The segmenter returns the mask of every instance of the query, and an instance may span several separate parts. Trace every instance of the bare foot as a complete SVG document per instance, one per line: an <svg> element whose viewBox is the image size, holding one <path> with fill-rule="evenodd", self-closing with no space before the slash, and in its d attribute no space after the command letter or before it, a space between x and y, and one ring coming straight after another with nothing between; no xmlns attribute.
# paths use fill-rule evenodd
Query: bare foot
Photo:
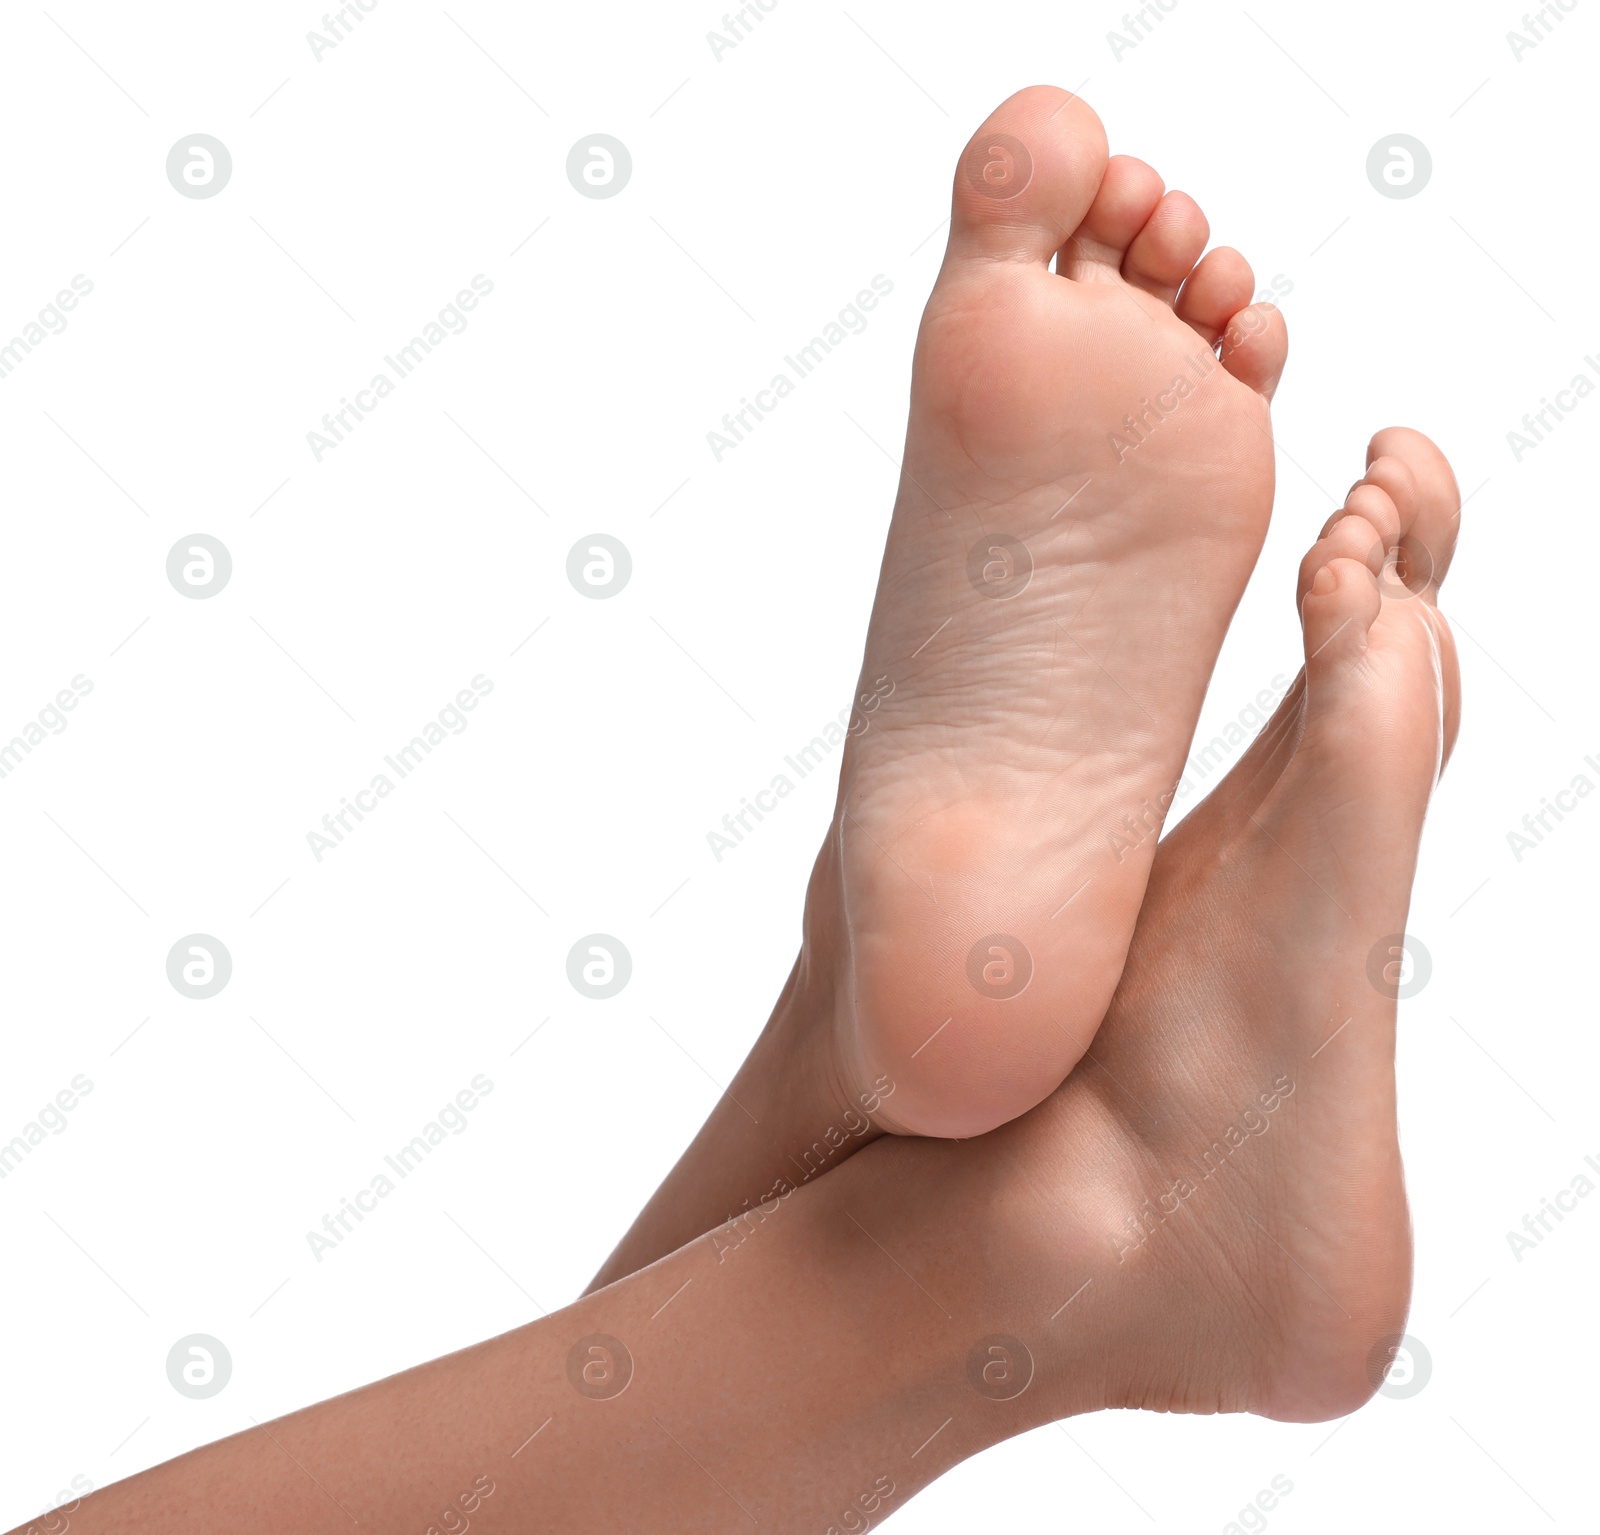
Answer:
<svg viewBox="0 0 1600 1535"><path fill-rule="evenodd" d="M926 1384L897 1401L918 1451L892 1468L906 1492L996 1440L1054 1418L1106 1406L1194 1412L1245 1411L1301 1422L1349 1413L1379 1386L1405 1324L1411 1285L1411 1238L1397 1134L1393 1064L1397 967L1426 802L1457 734L1459 689L1453 644L1435 599L1454 548L1460 501L1447 461L1420 433L1391 428L1373 439L1365 475L1302 564L1300 586L1306 665L1271 722L1221 785L1160 847L1122 980L1099 1033L1066 1083L1028 1114L968 1143L888 1136L791 1197L786 1185L667 1261L698 1261L707 1288L786 1243L831 1241L829 1264L862 1263L830 1291L832 1312L851 1319L852 1348L916 1355ZM727 1142L713 1137L681 1185L679 1217L726 1181ZM904 1311L880 1335L856 1319L886 1296Z"/></svg>
<svg viewBox="0 0 1600 1535"><path fill-rule="evenodd" d="M1457 680L1449 634L1433 603L1459 514L1454 476L1427 439L1396 429L1375 438L1367 475L1303 566L1306 669L1264 734L1216 793L1163 846L1113 1008L1081 1067L1036 1110L972 1142L889 1136L807 1188L762 1202L738 1233L709 1233L572 1307L494 1340L182 1457L71 1508L81 1530L346 1529L359 1507L368 1526L401 1529L444 1501L537 1509L561 1529L861 1529L961 1459L1040 1422L1106 1407L1249 1412L1302 1422L1347 1414L1380 1384L1407 1315L1411 1245L1394 1118L1394 972L1426 800L1456 732Z"/></svg>
<svg viewBox="0 0 1600 1535"><path fill-rule="evenodd" d="M889 1080L872 1117L881 1129L971 1137L1025 1112L1057 1087L1094 1035L1119 977L1161 828L1220 643L1263 540L1274 491L1268 400L1284 361L1287 334L1275 308L1251 305L1253 274L1237 251L1203 252L1209 228L1198 206L1137 159L1107 156L1103 127L1086 103L1056 88L1032 87L1006 101L973 138L956 171L950 245L918 337L904 470L866 647L861 689L834 827L812 880L800 977L832 1024L832 1096L847 1103Z"/></svg>
<svg viewBox="0 0 1600 1535"><path fill-rule="evenodd" d="M1300 573L1307 667L1262 735L1220 788L1163 843L1118 995L1083 1064L1045 1106L978 1144L1000 1172L985 1200L1014 1205L1013 1235L1064 1297L1091 1279L1068 1313L1019 1333L1043 1357L1066 1335L1126 1335L1142 1364L1109 1404L1184 1411L1247 1411L1298 1422L1342 1415L1362 1403L1382 1380L1408 1311L1412 1245L1396 1130L1393 1061L1397 964L1426 802L1456 735L1459 689L1453 642L1434 599L1454 546L1460 498L1444 456L1421 434L1394 428L1373 439L1367 474L1306 559Z"/></svg>

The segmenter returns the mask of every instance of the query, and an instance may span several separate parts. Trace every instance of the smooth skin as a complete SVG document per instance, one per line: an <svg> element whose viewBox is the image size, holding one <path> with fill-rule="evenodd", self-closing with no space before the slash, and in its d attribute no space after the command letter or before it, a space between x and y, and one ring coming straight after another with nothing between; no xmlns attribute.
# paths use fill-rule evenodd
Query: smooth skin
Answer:
<svg viewBox="0 0 1600 1535"><path fill-rule="evenodd" d="M1238 251L1203 252L1210 232L1199 206L1133 157L1108 157L1104 127L1078 96L1035 86L1006 100L971 139L955 170L949 244L916 341L904 465L870 624L836 813L809 890L800 984L831 1021L819 1070L849 1103L887 1076L897 1088L870 1113L876 1125L904 1133L970 1138L1025 1112L1057 1088L1098 1029L1123 966L1159 834L1223 637L1265 536L1273 499L1274 459L1268 405L1288 348L1282 315L1252 301L1254 276Z"/></svg>
<svg viewBox="0 0 1600 1535"><path fill-rule="evenodd" d="M1306 669L1255 746L1156 855L1153 833L1084 926L1108 998L1142 897L1125 974L1084 1063L1053 1093L1101 1019L1028 1004L998 1071L968 1073L975 1118L960 1120L959 1075L897 1056L897 985L920 1007L940 923L902 921L877 858L836 837L813 878L806 953L736 1089L762 1122L730 1128L720 1109L608 1266L605 1287L538 1323L169 1462L24 1529L143 1532L393 1529L630 1529L860 1530L965 1456L1046 1421L1111 1406L1320 1419L1348 1413L1375 1389L1409 1304L1410 1238L1394 1121L1392 939L1403 930L1424 808L1457 728L1455 656L1434 599L1453 547L1459 501L1448 465L1427 438L1396 428L1373 439L1366 473L1301 570ZM1034 575L1092 625L1084 634L1109 642L1130 610L1116 603L1091 620L1101 589L1166 588L1183 619L1149 618L1164 647L1129 675L1151 679L1159 729L1078 755L1113 764L1111 801L1176 773L1216 646L1258 545L1265 509L1253 442L1281 353L1281 320L1234 328L1241 271L1230 256L1205 266L1188 199L1160 197L1137 162L1106 161L1097 122L1076 97L1033 90L1011 100L978 136L980 177L1013 128L1029 133L1036 176L1013 201L958 184L947 298L918 345L925 404L906 459L957 496L934 508L990 525L979 490L1021 465L1008 514L1043 510L1050 426L1018 409L984 417L1024 334L1057 321L1044 281L1072 289L1071 363L1041 357L1043 384L1141 383L1166 343L1145 354L1106 318L1131 302L1154 331L1221 341L1223 367L1139 446L1150 466L1193 425L1195 458L1124 478L1128 519L1113 496L1082 509L1089 554L1053 561L1046 533ZM1102 685L1060 657L1058 614L1025 605L1031 587L980 610L945 658L904 681L906 710L858 734L841 789L841 827L880 825L923 871L978 869L965 894L1078 877L1084 851L1059 798L1057 720L1127 723ZM955 522L910 527L903 493L863 677L899 614L921 621ZM993 820L948 836L957 803L1036 817L1036 843ZM944 1132L1009 1119L970 1143L881 1133L927 1125ZM1177 477L1194 520L1180 529L1159 488ZM986 861L994 833L1028 855L1013 869ZM962 315L982 320L1011 350L989 358ZM1029 719L1030 677L1050 699ZM951 367L922 368L948 342Z"/></svg>
<svg viewBox="0 0 1600 1535"><path fill-rule="evenodd" d="M918 334L904 470L876 596L833 823L808 883L801 953L764 1034L725 1101L594 1282L605 1285L791 1182L812 1178L884 1131L966 1139L1017 1117L1054 1090L1079 1060L1110 1004L1219 645L1265 536L1274 490L1269 404L1288 354L1284 318L1271 304L1253 304L1254 274L1237 250L1204 251L1210 228L1199 206L1134 157L1108 155L1103 125L1081 97L1035 86L1004 101L971 139L955 167L950 242ZM995 997L974 983L1017 962L1032 970L1020 993Z"/></svg>
<svg viewBox="0 0 1600 1535"><path fill-rule="evenodd" d="M91 1495L69 1517L86 1535L216 1531L459 1530L463 1497L483 1530L859 1530L968 1455L1047 1421L1105 1407L1252 1412L1302 1422L1347 1414L1376 1389L1404 1323L1410 1288L1410 1237L1395 1126L1393 984L1372 957L1404 924L1424 807L1457 730L1454 650L1434 599L1453 546L1459 499L1447 463L1426 438L1397 428L1374 438L1367 473L1302 567L1306 668L1253 748L1161 848L1122 986L1085 1064L1036 1111L970 1144L886 1135L818 1176L534 1325L211 1446ZM64 1514L24 1527L61 1535Z"/></svg>

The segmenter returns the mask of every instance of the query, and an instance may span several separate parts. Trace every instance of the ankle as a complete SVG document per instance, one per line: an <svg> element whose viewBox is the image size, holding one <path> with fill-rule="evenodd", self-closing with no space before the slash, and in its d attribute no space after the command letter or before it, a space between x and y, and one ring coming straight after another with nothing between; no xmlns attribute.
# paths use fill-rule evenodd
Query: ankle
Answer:
<svg viewBox="0 0 1600 1535"><path fill-rule="evenodd" d="M802 954L758 1040L686 1151L591 1283L590 1290L604 1287L703 1235L720 1255L737 1248L773 1208L773 1202L840 1164L880 1134L870 1117L873 1096L848 1087L832 1062L834 1027L826 992L812 982L806 956Z"/></svg>
<svg viewBox="0 0 1600 1535"><path fill-rule="evenodd" d="M807 940L764 1031L731 1086L761 1123L761 1143L770 1149L775 1178L795 1188L832 1169L882 1134L875 1118L883 1102L894 1093L894 1083L882 1078L873 1084L858 1078L839 1053L840 1029L832 976L827 966L815 962L809 911Z"/></svg>

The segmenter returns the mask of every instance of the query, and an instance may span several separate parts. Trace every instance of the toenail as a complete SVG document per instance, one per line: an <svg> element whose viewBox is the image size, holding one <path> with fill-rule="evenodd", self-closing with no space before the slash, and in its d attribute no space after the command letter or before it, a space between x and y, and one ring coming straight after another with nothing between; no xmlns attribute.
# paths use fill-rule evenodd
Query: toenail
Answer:
<svg viewBox="0 0 1600 1535"><path fill-rule="evenodd" d="M1317 573L1312 582L1311 591L1317 596L1327 595L1336 589L1338 582L1337 576L1330 566L1325 565Z"/></svg>

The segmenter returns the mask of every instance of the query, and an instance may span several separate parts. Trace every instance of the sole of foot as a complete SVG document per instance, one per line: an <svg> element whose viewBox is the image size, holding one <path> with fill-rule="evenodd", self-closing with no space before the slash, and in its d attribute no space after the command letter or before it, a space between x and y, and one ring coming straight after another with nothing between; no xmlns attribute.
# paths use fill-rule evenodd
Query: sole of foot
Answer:
<svg viewBox="0 0 1600 1535"><path fill-rule="evenodd" d="M1220 644L1264 538L1274 491L1268 403L1286 357L1286 329L1276 308L1252 303L1254 276L1237 251L1211 250L1201 208L1138 159L1108 156L1103 126L1081 98L1039 86L1008 99L973 137L956 170L949 247L918 336L902 479L876 597L834 825L811 883L802 973L833 1020L834 1077L843 1102L887 1081L875 1118L881 1129L948 1137L978 1135L1028 1110L1056 1088L1094 1036L1122 969L1157 841Z"/></svg>

